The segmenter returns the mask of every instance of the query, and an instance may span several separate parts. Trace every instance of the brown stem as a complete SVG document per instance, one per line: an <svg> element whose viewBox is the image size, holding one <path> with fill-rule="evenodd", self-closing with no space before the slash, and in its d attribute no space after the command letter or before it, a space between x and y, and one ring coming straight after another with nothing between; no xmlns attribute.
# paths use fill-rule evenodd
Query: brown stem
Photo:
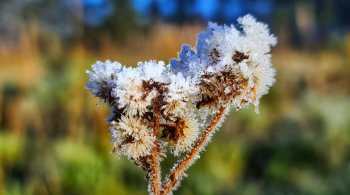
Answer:
<svg viewBox="0 0 350 195"><path fill-rule="evenodd" d="M149 157L150 161L149 182L150 188L150 192L154 195L160 195L161 189L161 179L160 160L159 156L160 152L160 148L159 144L156 139L150 156ZM160 126L160 114L159 105L156 103L157 99L154 103L154 123L153 134L156 138L159 134Z"/></svg>
<svg viewBox="0 0 350 195"><path fill-rule="evenodd" d="M150 189L149 189L152 194L153 195L160 195L161 187L160 169L159 150L159 144L156 142L154 147L153 147L151 155L149 157L150 170L149 171L149 184Z"/></svg>
<svg viewBox="0 0 350 195"><path fill-rule="evenodd" d="M167 180L162 186L162 188L161 195L166 195L173 191L176 186L177 186L183 177L186 171L197 158L199 154L205 147L209 141L211 136L212 136L217 125L221 120L225 112L225 108L221 107L211 121L208 127L202 133L196 141L195 145L194 146L190 152L174 167L169 175Z"/></svg>

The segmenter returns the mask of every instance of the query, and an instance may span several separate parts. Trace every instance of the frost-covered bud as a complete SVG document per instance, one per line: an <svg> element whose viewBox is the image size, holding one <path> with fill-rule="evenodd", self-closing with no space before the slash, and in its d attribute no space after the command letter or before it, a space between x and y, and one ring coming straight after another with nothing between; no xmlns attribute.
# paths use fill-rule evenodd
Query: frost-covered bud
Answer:
<svg viewBox="0 0 350 195"><path fill-rule="evenodd" d="M173 155L177 156L191 149L199 133L199 129L198 128L199 126L195 116L190 114L188 114L182 118L177 118L177 120L176 121L172 123L168 123L165 127L162 134L162 138L166 140L170 145L172 149Z"/></svg>
<svg viewBox="0 0 350 195"><path fill-rule="evenodd" d="M110 130L112 135L112 139L116 152L122 155L126 156L130 159L137 159L140 157L146 156L150 154L155 140L156 138L152 135L151 130L147 126L143 124L141 120L136 118L124 116L122 116L119 122L113 122Z"/></svg>
<svg viewBox="0 0 350 195"><path fill-rule="evenodd" d="M208 29L199 34L197 44L197 54L201 62L205 67L203 72L200 78L199 85L201 92L202 99L198 105L210 105L231 102L238 109L250 104L258 105L260 97L268 92L268 90L274 82L275 71L271 64L271 57L268 53L276 43L276 38L270 34L268 27L264 24L256 21L250 14L238 19L238 23L241 30L232 25L230 26L220 26L216 24L210 23Z"/></svg>
<svg viewBox="0 0 350 195"><path fill-rule="evenodd" d="M200 108L204 106L218 107L220 105L224 105L229 103L236 98L240 96L248 85L248 81L241 75L228 70L228 71L217 72L213 73L207 73L202 75L198 86L200 90L200 97L201 95L200 101L197 102L197 107Z"/></svg>
<svg viewBox="0 0 350 195"><path fill-rule="evenodd" d="M220 70L228 65L234 66L245 60L253 61L259 64L260 59L271 50L271 46L276 45L276 38L270 34L268 27L264 24L255 20L251 15L247 15L238 19L239 29L232 25L228 26L225 25L221 26L214 23L209 23L208 29L198 35L197 48L198 55L202 63L206 65L206 67L212 66L211 69L216 70Z"/></svg>
<svg viewBox="0 0 350 195"><path fill-rule="evenodd" d="M135 68L124 68L122 72L121 71L117 81L118 84L117 87L113 89L112 94L114 97L118 99L118 106L121 110L123 108L128 115L133 116L137 114L142 114L146 112L147 108L151 103L151 99L155 96L155 92L150 92L149 94L145 94L143 87L143 80L139 71Z"/></svg>
<svg viewBox="0 0 350 195"><path fill-rule="evenodd" d="M118 85L112 92L113 96L118 99L118 108L124 108L125 112L130 116L141 115L145 113L152 103L152 101L157 95L159 93L157 87L162 83L167 81L168 79L166 72L165 67L163 62L149 61L145 62L139 62L138 67L134 68L125 68L118 74L120 75L117 80Z"/></svg>
<svg viewBox="0 0 350 195"><path fill-rule="evenodd" d="M169 116L179 116L184 115L182 114L186 112L186 110L190 108L193 100L198 91L192 80L190 78L186 78L180 73L176 74L174 74L170 75L170 82L167 87L167 92L165 95L164 100L166 103L163 107L164 113Z"/></svg>
<svg viewBox="0 0 350 195"><path fill-rule="evenodd" d="M103 62L99 61L98 61L93 65L91 70L87 70L86 73L88 74L89 78L86 88L95 96L100 98L109 103L113 103L114 99L111 94L111 92L116 86L116 82L118 75L118 74L122 69L121 63L108 61Z"/></svg>

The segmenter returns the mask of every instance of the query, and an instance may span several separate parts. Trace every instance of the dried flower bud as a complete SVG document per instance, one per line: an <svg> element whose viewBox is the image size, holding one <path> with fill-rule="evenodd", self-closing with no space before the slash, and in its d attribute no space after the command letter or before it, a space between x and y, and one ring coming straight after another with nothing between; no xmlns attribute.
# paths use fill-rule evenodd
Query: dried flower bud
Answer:
<svg viewBox="0 0 350 195"><path fill-rule="evenodd" d="M114 147L117 153L124 155L131 159L138 159L139 157L143 157L149 155L153 146L155 138L152 134L150 129L142 123L140 119L135 118L131 117L122 117L119 122L114 122L110 130L112 134Z"/></svg>
<svg viewBox="0 0 350 195"><path fill-rule="evenodd" d="M91 91L91 93L97 97L98 97L111 104L113 103L114 99L111 94L112 90L116 87L117 74L122 70L122 67L120 63L107 60L107 61L104 62L98 61L93 65L92 64L92 69L91 71L89 70L85 72L89 75L89 80L86 86L87 89Z"/></svg>

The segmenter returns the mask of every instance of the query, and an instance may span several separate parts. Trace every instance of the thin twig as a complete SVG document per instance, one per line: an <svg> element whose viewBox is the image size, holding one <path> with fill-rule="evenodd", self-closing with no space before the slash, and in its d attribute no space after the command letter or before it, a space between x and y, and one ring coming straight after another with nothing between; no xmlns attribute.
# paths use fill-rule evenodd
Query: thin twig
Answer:
<svg viewBox="0 0 350 195"><path fill-rule="evenodd" d="M187 154L185 158L180 161L172 170L168 177L167 181L162 185L163 190L162 188L161 195L166 195L172 192L173 190L179 183L183 177L185 173L185 172L198 157L199 153L203 150L209 141L214 132L217 125L221 120L225 112L225 108L221 107L211 121L208 127L202 133L197 140L194 146L191 151Z"/></svg>

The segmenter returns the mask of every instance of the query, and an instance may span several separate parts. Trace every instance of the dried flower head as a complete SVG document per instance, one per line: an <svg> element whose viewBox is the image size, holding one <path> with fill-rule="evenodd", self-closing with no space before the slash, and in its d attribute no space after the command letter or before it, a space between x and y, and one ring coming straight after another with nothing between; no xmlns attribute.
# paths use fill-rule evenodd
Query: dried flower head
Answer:
<svg viewBox="0 0 350 195"><path fill-rule="evenodd" d="M196 138L197 138L199 132L198 127L198 123L194 116L187 116L177 122L177 126L175 130L174 145L173 151L172 151L175 156L177 156L185 152L189 151L192 147Z"/></svg>
<svg viewBox="0 0 350 195"><path fill-rule="evenodd" d="M116 152L122 155L126 156L130 159L138 159L139 157L143 157L150 154L154 143L155 137L151 134L151 129L146 126L142 123L140 119L135 118L131 117L127 117L123 116L119 122L113 122L112 125L111 130L113 137L113 141Z"/></svg>

